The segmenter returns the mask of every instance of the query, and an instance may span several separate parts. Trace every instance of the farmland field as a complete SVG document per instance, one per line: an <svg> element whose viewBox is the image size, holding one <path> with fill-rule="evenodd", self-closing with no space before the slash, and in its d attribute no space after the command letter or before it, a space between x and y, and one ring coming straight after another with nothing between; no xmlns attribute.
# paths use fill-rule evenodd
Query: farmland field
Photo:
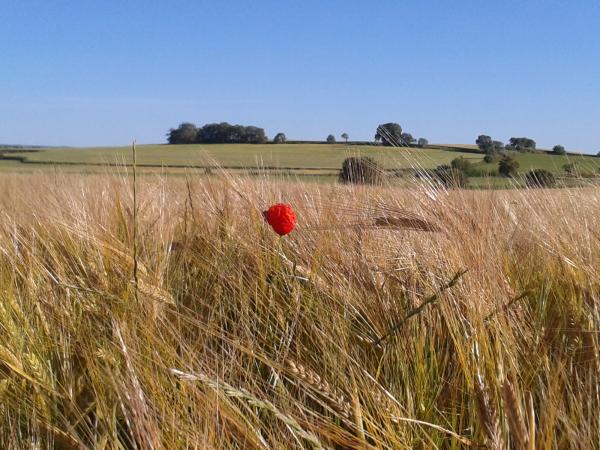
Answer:
<svg viewBox="0 0 600 450"><path fill-rule="evenodd" d="M213 144L207 145L193 144L189 145L138 145L137 150L138 165L143 169L158 168L167 173L174 174L183 173L185 168L221 167L234 172L239 169L250 169L275 170L272 174L282 173L293 176L326 176L334 180L344 159L350 156L371 156L386 169L409 168L420 168L431 169L443 164L448 164L457 157L467 158L482 175L497 172L497 163L484 164L482 154L472 152L477 148L472 145L454 145L446 144L425 149L366 146L310 144L286 144L282 145L264 144ZM67 172L102 173L101 165L131 165L132 157L131 147L118 147L60 148L47 148L34 151L11 152L0 160L0 171L56 170L56 166ZM592 156L572 155L559 156L543 153L510 153L519 163L521 173L536 168L546 169L558 175L564 174L564 164L574 164L579 173L598 173L600 166L600 158ZM508 180L497 180L491 183L497 186L509 186ZM473 179L471 186L482 186L481 180ZM460 148L469 150L464 153Z"/></svg>
<svg viewBox="0 0 600 450"><path fill-rule="evenodd" d="M263 144L195 144L190 145L138 145L138 164L158 166L212 166L217 165L225 167L271 167L301 169L327 169L338 170L347 156L366 155L371 156L388 168L409 167L416 163L429 168L448 163L458 156L480 160L481 156L463 152L432 149L395 148L376 146L358 146L311 144L287 144L283 145ZM119 164L131 162L131 147L101 147L99 148L51 148L33 152L15 153L11 156L22 156L30 163L69 164Z"/></svg>
<svg viewBox="0 0 600 450"><path fill-rule="evenodd" d="M514 443L531 443L530 448L566 448L575 441L583 448L597 448L599 432L598 343L600 288L600 196L597 188L576 189L491 191L439 190L426 184L395 188L292 183L220 173L210 178L140 177L134 196L131 177L57 172L36 174L0 173L0 330L0 448L118 448L105 443L123 443L122 448L255 448L302 448L387 449L484 447L503 449ZM280 200L291 204L298 216L297 228L288 236L278 237L262 219L261 211Z"/></svg>

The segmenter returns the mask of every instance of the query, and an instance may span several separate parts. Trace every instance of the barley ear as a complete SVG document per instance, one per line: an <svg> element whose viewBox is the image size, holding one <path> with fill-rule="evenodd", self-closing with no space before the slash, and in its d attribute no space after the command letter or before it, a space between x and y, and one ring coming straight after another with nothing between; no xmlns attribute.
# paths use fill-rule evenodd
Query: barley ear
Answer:
<svg viewBox="0 0 600 450"><path fill-rule="evenodd" d="M502 385L502 396L505 412L509 427L511 436L514 441L516 448L520 449L527 450L528 437L527 428L521 412L522 410L520 402L508 380L505 380Z"/></svg>

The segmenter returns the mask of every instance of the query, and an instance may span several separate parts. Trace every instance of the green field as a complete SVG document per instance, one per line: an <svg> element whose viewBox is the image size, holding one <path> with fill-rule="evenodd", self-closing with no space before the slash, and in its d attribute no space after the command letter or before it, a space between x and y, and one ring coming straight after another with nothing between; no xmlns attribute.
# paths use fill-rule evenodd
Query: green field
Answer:
<svg viewBox="0 0 600 450"><path fill-rule="evenodd" d="M564 170L563 165L574 163L580 173L590 173L597 172L600 167L600 157L583 155L556 155L540 153L520 153L516 152L511 155L520 163L519 172L525 172L534 169L545 169L557 174L564 174ZM498 164L496 163L486 164L482 160L474 166L481 170L496 171Z"/></svg>
<svg viewBox="0 0 600 450"><path fill-rule="evenodd" d="M185 173L190 168L222 167L232 172L264 170L273 175L308 177L320 181L330 181L334 179L344 159L350 156L368 155L381 163L386 169L411 168L434 168L442 164L449 164L453 159L461 156L470 160L481 175L492 174L497 170L497 163L484 164L482 154L473 153L475 146L451 144L424 149L372 146L308 144L285 144L281 145L265 144L197 144L193 145L138 145L137 150L137 161L142 173L146 171L154 172L161 168L169 174ZM0 160L0 171L7 172L17 171L58 170L79 173L104 173L108 166L132 164L132 147L105 147L71 148L64 147L17 151L4 154ZM591 174L600 171L600 158L592 156L572 155L559 156L543 153L513 153L520 165L519 171L523 173L534 168L547 169L558 175L564 174L563 165L573 162L580 173ZM511 185L504 179L472 178L470 185L502 187Z"/></svg>
<svg viewBox="0 0 600 450"><path fill-rule="evenodd" d="M311 144L286 144L282 145L264 144L221 144L199 145L138 145L138 164L156 166L219 166L229 168L265 167L299 169L324 169L339 170L345 157L357 155L370 155L388 168L411 167L417 164L429 168L448 163L458 156L480 160L479 155L437 149L389 148L374 146L359 146ZM11 156L24 157L26 162L33 163L58 164L119 164L131 162L131 147L96 147L92 148L50 148L32 152L12 152Z"/></svg>

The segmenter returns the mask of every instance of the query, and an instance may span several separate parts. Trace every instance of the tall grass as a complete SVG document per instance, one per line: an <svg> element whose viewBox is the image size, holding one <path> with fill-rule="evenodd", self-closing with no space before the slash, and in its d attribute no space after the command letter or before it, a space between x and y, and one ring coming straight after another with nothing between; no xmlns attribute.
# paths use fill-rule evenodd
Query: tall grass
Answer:
<svg viewBox="0 0 600 450"><path fill-rule="evenodd" d="M444 191L425 186L407 189L286 183L219 176L176 179L157 176L137 179L135 226L131 181L114 176L57 176L2 175L0 227L0 448L118 449L239 448L457 448L486 445L492 448L600 448L598 349L600 277L600 192L597 188L518 191ZM298 213L300 226L290 236L280 239L263 223L260 211L277 200L291 203Z"/></svg>

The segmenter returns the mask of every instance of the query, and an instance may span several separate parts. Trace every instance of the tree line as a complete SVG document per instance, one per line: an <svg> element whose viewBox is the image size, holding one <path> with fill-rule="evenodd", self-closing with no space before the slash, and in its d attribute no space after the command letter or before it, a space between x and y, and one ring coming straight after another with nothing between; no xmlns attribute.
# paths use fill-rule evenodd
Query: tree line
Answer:
<svg viewBox="0 0 600 450"><path fill-rule="evenodd" d="M226 122L207 124L199 128L195 124L188 122L184 122L176 128L171 128L167 134L167 140L169 144L215 143L266 143L268 139L263 128L254 126L232 125Z"/></svg>
<svg viewBox="0 0 600 450"><path fill-rule="evenodd" d="M169 129L166 135L169 144L217 143L265 143L269 141L264 129L256 126L232 125L226 122L205 124L202 128L190 122L183 122L178 127ZM424 138L415 139L410 133L404 132L398 123L390 122L378 125L374 138L375 142L385 146L413 146L424 147L428 145L428 140ZM279 131L271 141L276 144L282 144L287 142L287 136ZM329 144L333 144L337 142L334 134L329 134L324 141ZM340 135L347 145L349 140L349 134L345 132Z"/></svg>
<svg viewBox="0 0 600 450"><path fill-rule="evenodd" d="M492 155L499 154L505 151L532 152L536 151L536 142L532 139L524 137L511 137L508 144L504 145L504 143L500 141L494 140L488 135L479 135L475 142L480 150L487 155ZM552 150L551 154L562 155L566 154L566 150L564 146L560 145L555 145ZM487 162L492 162L490 157Z"/></svg>

